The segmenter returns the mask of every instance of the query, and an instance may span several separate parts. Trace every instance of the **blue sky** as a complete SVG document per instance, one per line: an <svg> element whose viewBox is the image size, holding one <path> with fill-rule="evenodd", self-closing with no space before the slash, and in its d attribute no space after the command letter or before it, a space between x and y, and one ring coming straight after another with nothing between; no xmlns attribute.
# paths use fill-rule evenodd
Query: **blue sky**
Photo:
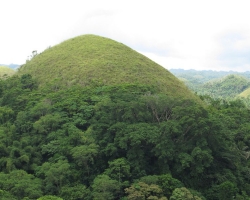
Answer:
<svg viewBox="0 0 250 200"><path fill-rule="evenodd" d="M63 41L76 36L86 34L94 34L110 38L118 41L138 51L168 69L175 68L204 70L202 69L221 70L250 71L250 22L249 1L245 0L202 0L160 0L154 1L150 0L125 0L49 0L10 0L6 1L0 1L0 11L0 64L7 64L14 63L19 64L23 64L32 52L34 50L41 52L50 46L53 46Z"/></svg>

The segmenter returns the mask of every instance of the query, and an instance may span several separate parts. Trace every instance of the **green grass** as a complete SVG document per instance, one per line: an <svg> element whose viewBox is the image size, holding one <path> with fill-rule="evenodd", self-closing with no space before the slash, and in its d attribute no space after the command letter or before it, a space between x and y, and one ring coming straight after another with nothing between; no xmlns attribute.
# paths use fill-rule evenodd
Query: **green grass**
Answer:
<svg viewBox="0 0 250 200"><path fill-rule="evenodd" d="M167 70L161 66L146 57L123 44L107 38L93 35L83 35L67 40L60 44L46 50L29 61L19 69L18 74L29 73L38 80L41 87L47 83L51 83L56 80L60 86L69 86L78 84L83 86L100 85L114 85L126 83L133 84L153 85L157 87L159 91L171 95L192 98L197 98L193 93L188 90L186 86Z"/></svg>
<svg viewBox="0 0 250 200"><path fill-rule="evenodd" d="M11 76L16 73L16 71L8 67L2 66L0 66L0 79L4 79Z"/></svg>
<svg viewBox="0 0 250 200"><path fill-rule="evenodd" d="M241 93L238 95L241 97L248 98L246 97L250 96L250 88L248 88Z"/></svg>

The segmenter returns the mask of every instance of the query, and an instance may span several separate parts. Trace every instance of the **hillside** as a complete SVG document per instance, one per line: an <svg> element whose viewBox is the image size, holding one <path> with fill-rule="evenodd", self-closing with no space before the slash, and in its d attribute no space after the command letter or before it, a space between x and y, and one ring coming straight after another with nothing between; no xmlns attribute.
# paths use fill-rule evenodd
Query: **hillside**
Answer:
<svg viewBox="0 0 250 200"><path fill-rule="evenodd" d="M0 64L0 66L4 66L10 68L14 70L19 69L17 68L21 65L15 64L10 64L8 65L4 64Z"/></svg>
<svg viewBox="0 0 250 200"><path fill-rule="evenodd" d="M93 35L83 35L66 41L47 50L33 58L20 68L18 74L28 73L38 80L40 86L44 86L45 84L56 84L62 86L80 85L83 86L104 85L131 84L138 84L154 86L160 91L166 94L191 98L196 98L187 88L184 84L163 67L125 45L110 39Z"/></svg>
<svg viewBox="0 0 250 200"><path fill-rule="evenodd" d="M242 92L247 88L250 86L250 80L244 77L237 75L229 75L225 77L223 77L223 78L211 81L208 82L203 85L204 90L204 94L207 94L213 97L218 98L233 98L235 97Z"/></svg>
<svg viewBox="0 0 250 200"><path fill-rule="evenodd" d="M190 69L192 70L176 69L170 69L169 71L175 75L177 77L181 79L185 79L190 84L203 84L214 79L216 79L224 77L231 74L239 75L250 79L250 71L243 72L231 71L222 71L204 70L198 70Z"/></svg>
<svg viewBox="0 0 250 200"><path fill-rule="evenodd" d="M0 66L0 78L6 78L6 76L12 76L15 72L16 71L8 67L4 66Z"/></svg>
<svg viewBox="0 0 250 200"><path fill-rule="evenodd" d="M244 97L245 98L250 96L250 88L247 88L247 89L243 91L243 92L239 94L240 97Z"/></svg>
<svg viewBox="0 0 250 200"><path fill-rule="evenodd" d="M218 98L229 99L237 98L239 96L244 97L247 92L240 95L245 89L249 87L250 81L250 72L221 71L204 70L200 71L194 70L173 69L169 70L190 89L200 95L209 95L214 98Z"/></svg>

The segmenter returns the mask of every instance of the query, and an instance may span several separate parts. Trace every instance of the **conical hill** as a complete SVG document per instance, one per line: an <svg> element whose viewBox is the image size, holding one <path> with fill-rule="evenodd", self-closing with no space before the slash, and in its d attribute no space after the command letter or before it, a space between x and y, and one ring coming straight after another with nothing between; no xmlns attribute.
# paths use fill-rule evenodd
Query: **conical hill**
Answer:
<svg viewBox="0 0 250 200"><path fill-rule="evenodd" d="M36 78L41 86L56 80L62 84L70 86L70 85L79 84L83 86L91 86L91 84L115 85L124 83L150 85L156 86L159 91L170 95L187 97L188 98L197 98L194 94L188 90L186 86L167 70L153 61L132 49L123 44L107 38L93 35L83 35L70 39L44 51L34 57L19 69L19 74L29 73Z"/></svg>

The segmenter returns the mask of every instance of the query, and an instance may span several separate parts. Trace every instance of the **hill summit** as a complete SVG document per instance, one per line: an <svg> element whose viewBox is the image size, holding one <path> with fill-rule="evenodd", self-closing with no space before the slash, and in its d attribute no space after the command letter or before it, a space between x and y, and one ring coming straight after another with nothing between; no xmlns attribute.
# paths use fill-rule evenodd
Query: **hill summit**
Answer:
<svg viewBox="0 0 250 200"><path fill-rule="evenodd" d="M85 86L90 86L94 84L105 85L114 85L126 83L131 84L155 85L159 91L164 93L173 95L174 94L190 98L190 97L195 98L195 96L188 90L186 86L167 70L161 66L139 53L123 44L110 39L94 35L83 35L70 39L44 51L33 58L24 65L20 67L18 74L22 74L26 73L30 74L38 80L40 86L50 83L56 80L59 84L68 86L78 84Z"/></svg>

